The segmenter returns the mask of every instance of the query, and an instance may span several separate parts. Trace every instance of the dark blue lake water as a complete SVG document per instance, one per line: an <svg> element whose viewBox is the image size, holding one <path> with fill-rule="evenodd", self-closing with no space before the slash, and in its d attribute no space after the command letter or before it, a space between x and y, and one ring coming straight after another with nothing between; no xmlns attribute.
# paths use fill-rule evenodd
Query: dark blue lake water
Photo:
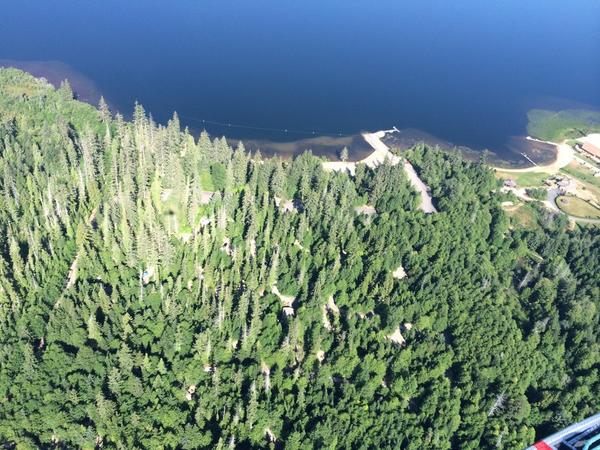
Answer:
<svg viewBox="0 0 600 450"><path fill-rule="evenodd" d="M596 0L506 0L498 3L478 0L302 0L177 0L173 1L105 0L98 2L76 0L34 1L3 2L0 29L0 58L24 61L59 61L45 70L69 72L85 81L90 92L101 92L117 109L128 113L138 99L157 121L165 122L176 109L184 125L238 138L288 140L319 134L346 134L393 127L419 129L455 144L504 151L511 136L525 134L526 112L532 108L600 108L600 2ZM209 124L202 120L267 128L309 131L307 135Z"/></svg>

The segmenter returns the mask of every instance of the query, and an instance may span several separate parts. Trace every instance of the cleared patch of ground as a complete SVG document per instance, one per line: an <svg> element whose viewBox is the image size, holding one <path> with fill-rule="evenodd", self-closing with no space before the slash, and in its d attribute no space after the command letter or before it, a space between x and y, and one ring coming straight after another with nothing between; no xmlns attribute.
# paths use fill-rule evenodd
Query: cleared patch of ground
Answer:
<svg viewBox="0 0 600 450"><path fill-rule="evenodd" d="M401 345L405 344L406 340L401 333L399 325L394 331L394 332L386 336L386 338L390 340L396 344Z"/></svg>
<svg viewBox="0 0 600 450"><path fill-rule="evenodd" d="M529 205L525 203L519 203L519 204L512 206L504 208L505 212L510 218L512 224L516 226L521 226L527 228L534 228L538 226L538 222L537 215L536 211Z"/></svg>

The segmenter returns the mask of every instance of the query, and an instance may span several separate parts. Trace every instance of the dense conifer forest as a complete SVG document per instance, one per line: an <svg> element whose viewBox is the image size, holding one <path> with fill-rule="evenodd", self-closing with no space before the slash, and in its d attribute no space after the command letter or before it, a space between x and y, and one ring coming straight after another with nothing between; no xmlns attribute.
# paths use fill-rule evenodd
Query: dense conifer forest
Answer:
<svg viewBox="0 0 600 450"><path fill-rule="evenodd" d="M0 69L0 444L7 448L141 448L218 449L271 448L518 449L563 426L600 410L600 232L593 228L568 229L566 218L540 212L541 228L512 227L502 209L492 169L419 144L406 153L430 188L439 213L426 215L417 208L418 199L400 166L385 164L374 170L359 165L356 175L323 172L320 159L308 152L290 161L248 153L242 144L232 147L223 139L182 131L176 114L166 126L156 124L138 104L130 122L110 112L104 101L96 108L76 100L66 82L58 89L15 69Z"/></svg>

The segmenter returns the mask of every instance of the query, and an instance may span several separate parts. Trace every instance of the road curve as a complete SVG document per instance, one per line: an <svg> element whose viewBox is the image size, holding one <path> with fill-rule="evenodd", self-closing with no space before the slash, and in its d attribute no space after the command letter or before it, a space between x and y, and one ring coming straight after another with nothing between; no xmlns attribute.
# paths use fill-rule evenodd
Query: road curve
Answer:
<svg viewBox="0 0 600 450"><path fill-rule="evenodd" d="M331 171L346 171L353 175L355 174L356 166L360 162L371 168L375 168L387 160L393 165L399 164L403 159L391 153L389 148L381 139L389 132L393 132L398 130L393 129L391 130L384 130L373 133L363 133L362 135L365 140L375 150L365 158L356 162L328 161L322 163L323 169ZM410 182L413 187L420 195L420 202L419 209L428 214L437 212L437 209L434 207L428 186L420 179L413 166L408 160L404 159L404 169Z"/></svg>
<svg viewBox="0 0 600 450"><path fill-rule="evenodd" d="M557 197L561 195L557 189L549 189L547 199L543 203L550 209L557 212L567 215L568 218L578 223L591 224L600 224L600 219L596 219L580 217L567 214L559 208L556 202Z"/></svg>

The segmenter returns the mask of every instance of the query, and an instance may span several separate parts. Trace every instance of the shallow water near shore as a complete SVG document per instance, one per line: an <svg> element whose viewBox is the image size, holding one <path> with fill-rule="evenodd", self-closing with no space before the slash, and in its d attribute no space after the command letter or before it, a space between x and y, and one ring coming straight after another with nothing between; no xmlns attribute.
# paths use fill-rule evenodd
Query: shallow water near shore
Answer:
<svg viewBox="0 0 600 450"><path fill-rule="evenodd" d="M101 92L114 109L129 115L138 100L157 122L165 123L175 110L194 134L205 127L211 135L243 140L267 153L296 154L307 148L334 160L342 144L348 146L352 159L360 159L368 149L357 137L361 132L398 127L405 141L441 142L475 151L492 150L498 159L525 165L524 152L540 164L549 153L524 139L529 108L600 108L600 26L600 4L596 0L508 2L493 4L470 0L455 2L428 0L403 2L358 0L354 2L309 0L299 3L260 0L256 2L129 1L108 0L96 3L67 0L40 3L26 0L3 5L3 26L0 30L0 59L55 82L68 77L81 99L94 103Z"/></svg>

